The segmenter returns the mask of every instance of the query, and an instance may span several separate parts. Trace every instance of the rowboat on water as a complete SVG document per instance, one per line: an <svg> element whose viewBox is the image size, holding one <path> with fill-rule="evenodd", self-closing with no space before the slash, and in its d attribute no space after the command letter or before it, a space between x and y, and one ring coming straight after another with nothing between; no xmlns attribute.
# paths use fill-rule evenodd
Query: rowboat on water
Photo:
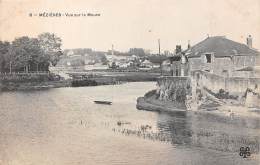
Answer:
<svg viewBox="0 0 260 165"><path fill-rule="evenodd" d="M93 101L97 104L102 104L111 105L113 103L109 101Z"/></svg>

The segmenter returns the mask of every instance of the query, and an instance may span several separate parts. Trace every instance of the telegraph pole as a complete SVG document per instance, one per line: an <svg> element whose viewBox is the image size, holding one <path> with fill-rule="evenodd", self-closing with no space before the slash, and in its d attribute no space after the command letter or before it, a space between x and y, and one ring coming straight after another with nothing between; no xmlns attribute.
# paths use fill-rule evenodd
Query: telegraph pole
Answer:
<svg viewBox="0 0 260 165"><path fill-rule="evenodd" d="M160 56L161 54L160 40L159 38L158 40L158 52L159 50L158 55ZM163 75L162 66L163 61L160 61L160 67L161 73L161 77ZM160 58L159 56L159 61L160 59Z"/></svg>
<svg viewBox="0 0 260 165"><path fill-rule="evenodd" d="M112 50L111 54L114 55L114 45L112 43Z"/></svg>
<svg viewBox="0 0 260 165"><path fill-rule="evenodd" d="M161 52L160 47L160 39L158 39L158 43L159 51L159 56L160 54L160 50Z"/></svg>

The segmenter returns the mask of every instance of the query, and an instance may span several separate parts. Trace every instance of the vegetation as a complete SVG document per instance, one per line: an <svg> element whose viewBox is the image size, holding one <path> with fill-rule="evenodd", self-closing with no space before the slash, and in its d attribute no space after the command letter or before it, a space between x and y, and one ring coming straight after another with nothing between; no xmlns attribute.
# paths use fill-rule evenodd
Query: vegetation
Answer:
<svg viewBox="0 0 260 165"><path fill-rule="evenodd" d="M148 91L144 96L146 98L152 97L152 96L156 94L156 90L150 90L152 91Z"/></svg>
<svg viewBox="0 0 260 165"><path fill-rule="evenodd" d="M105 55L105 52L99 51L95 51L89 48L77 48L75 49L65 49L63 53L64 54L58 64L59 65L66 65L69 63L70 66L82 66L86 64L89 65L99 63L101 63L106 66L108 61Z"/></svg>
<svg viewBox="0 0 260 165"><path fill-rule="evenodd" d="M0 41L0 73L9 72L9 73L16 72L24 72L28 73L29 72L48 71L49 65L56 65L59 58L62 54L61 49L61 39L54 34L48 33L44 33L35 38L30 38L27 36L16 38L11 43L6 41Z"/></svg>
<svg viewBox="0 0 260 165"><path fill-rule="evenodd" d="M146 54L144 49L142 48L130 48L128 53L132 55L136 55L140 57L147 55Z"/></svg>
<svg viewBox="0 0 260 165"><path fill-rule="evenodd" d="M212 95L219 99L230 99L237 100L238 98L238 96L230 95L229 92L225 91L224 89L220 89L218 93L215 93L210 90L206 88L203 88Z"/></svg>

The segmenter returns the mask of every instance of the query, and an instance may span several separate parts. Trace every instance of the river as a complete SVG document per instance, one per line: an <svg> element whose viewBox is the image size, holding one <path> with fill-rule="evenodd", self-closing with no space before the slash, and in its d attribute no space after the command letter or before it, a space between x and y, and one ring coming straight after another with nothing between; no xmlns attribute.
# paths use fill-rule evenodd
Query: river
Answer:
<svg viewBox="0 0 260 165"><path fill-rule="evenodd" d="M210 137L200 141L195 139L201 138L196 133L196 137L193 136L195 132L202 128L208 129L207 136L221 131L225 128L228 135L233 136L238 131L231 131L239 128L241 133L245 133L252 139L257 138L254 132L259 132L259 128L241 128L228 124L207 120L201 120L185 113L162 113L136 110L136 98L142 96L148 91L156 87L155 82L138 82L118 85L97 86L93 87L63 88L59 88L39 91L13 92L6 92L0 93L0 165L65 165L119 165L123 164L132 165L186 165L190 164L195 165L204 165L209 164L218 165L259 164L259 160L256 155L252 154L249 158L244 158L240 157L238 152L231 152L220 149L214 149L214 142ZM114 103L111 105L101 105L92 103L95 100L110 100Z"/></svg>

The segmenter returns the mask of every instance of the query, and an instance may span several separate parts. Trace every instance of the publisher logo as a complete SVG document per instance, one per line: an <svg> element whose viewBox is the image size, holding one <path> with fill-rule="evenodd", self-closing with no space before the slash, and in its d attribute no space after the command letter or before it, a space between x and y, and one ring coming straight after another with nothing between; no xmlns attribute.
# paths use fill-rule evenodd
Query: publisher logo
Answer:
<svg viewBox="0 0 260 165"><path fill-rule="evenodd" d="M239 155L244 158L246 158L250 156L251 155L250 150L250 148L248 147L242 147L241 146Z"/></svg>

